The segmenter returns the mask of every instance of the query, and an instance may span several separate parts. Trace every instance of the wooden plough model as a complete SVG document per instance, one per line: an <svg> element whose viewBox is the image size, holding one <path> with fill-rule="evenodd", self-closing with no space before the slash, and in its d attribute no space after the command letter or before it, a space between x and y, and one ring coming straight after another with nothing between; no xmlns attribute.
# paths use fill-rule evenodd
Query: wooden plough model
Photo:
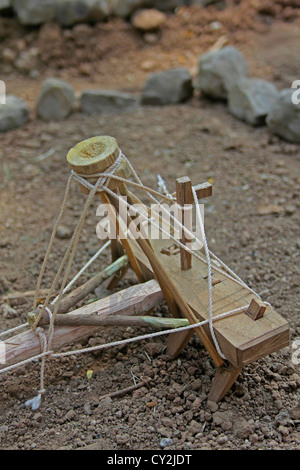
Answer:
<svg viewBox="0 0 300 470"><path fill-rule="evenodd" d="M189 178L185 177L176 180L176 192L172 195L155 191L143 185L129 162L120 150L115 139L106 135L82 141L69 151L67 159L72 169L66 192L65 199L72 179L76 180L87 197L86 204L64 259L50 290L41 303L39 299L40 286L45 266L42 267L35 296L34 309L28 316L28 329L5 340L6 361L0 368L7 370L34 358L56 357L66 353L55 352L62 346L94 333L104 326L148 325L163 331L149 334L168 334L166 353L174 359L187 344L193 334L197 334L215 364L216 372L208 398L213 401L220 401L231 387L244 366L289 345L289 325L269 304L265 302L219 259L208 250L199 203L203 199L212 195L212 187L207 182L193 187ZM99 195L109 214L111 231L115 233L106 244L111 246L112 264L73 291L66 293L66 282L89 204L95 195ZM76 305L105 280L109 288L115 285L129 266L135 271L139 283L122 291L75 309ZM191 248L193 239L197 238L192 230L191 215L192 206L200 219L201 247ZM158 205L159 211L150 214L149 207L132 192L135 187L142 190ZM148 315L163 299L167 303L172 318L164 318ZM62 208L53 233L45 259L44 266L50 251L57 226L63 214ZM165 206L176 203L179 210L175 218ZM58 293L57 286L59 276L66 265L66 271ZM175 234L179 226L181 230L179 239ZM169 238L152 234L169 234Z"/></svg>

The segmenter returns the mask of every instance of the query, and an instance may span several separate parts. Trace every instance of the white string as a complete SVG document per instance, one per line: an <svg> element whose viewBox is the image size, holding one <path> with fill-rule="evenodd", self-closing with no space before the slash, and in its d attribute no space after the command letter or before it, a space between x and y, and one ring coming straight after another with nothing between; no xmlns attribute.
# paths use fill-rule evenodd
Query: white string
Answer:
<svg viewBox="0 0 300 470"><path fill-rule="evenodd" d="M6 336L15 331L22 329L26 327L28 328L28 324L27 322L25 323L20 325L12 328L8 330L6 330L2 332L0 332L0 337L2 337Z"/></svg>
<svg viewBox="0 0 300 470"><path fill-rule="evenodd" d="M204 249L206 254L208 270L208 306L209 324L211 335L218 353L224 359L226 359L221 350L218 342L216 338L213 326L213 313L212 290L212 274L210 256L207 243L202 217L196 192L193 186L192 190L198 218L199 219L200 227L202 234Z"/></svg>

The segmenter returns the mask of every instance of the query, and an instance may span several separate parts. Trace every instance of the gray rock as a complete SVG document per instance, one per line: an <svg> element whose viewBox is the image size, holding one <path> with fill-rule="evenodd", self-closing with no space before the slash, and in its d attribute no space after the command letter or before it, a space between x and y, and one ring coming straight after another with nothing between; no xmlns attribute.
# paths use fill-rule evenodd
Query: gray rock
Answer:
<svg viewBox="0 0 300 470"><path fill-rule="evenodd" d="M265 80L253 78L242 78L235 83L230 89L228 95L228 105L230 113L237 118L248 123L249 124L254 126L264 124L266 116L279 95L277 88L272 83Z"/></svg>
<svg viewBox="0 0 300 470"><path fill-rule="evenodd" d="M203 94L218 99L227 99L229 89L240 79L248 76L248 65L242 54L234 46L228 46L216 51L208 52L200 56L199 61L198 87Z"/></svg>
<svg viewBox="0 0 300 470"><path fill-rule="evenodd" d="M17 15L18 19L21 24L28 25L36 25L51 21L54 17L55 13L55 0L13 0L13 7Z"/></svg>
<svg viewBox="0 0 300 470"><path fill-rule="evenodd" d="M156 8L163 11L172 11L176 9L178 7L187 4L187 0L149 0L147 1L148 7L155 8Z"/></svg>
<svg viewBox="0 0 300 470"><path fill-rule="evenodd" d="M88 115L106 113L111 114L121 112L128 112L133 110L137 108L139 104L139 100L136 96L122 92L105 90L87 90L82 92L80 100L81 109L83 113Z"/></svg>
<svg viewBox="0 0 300 470"><path fill-rule="evenodd" d="M133 12L139 8L146 6L147 2L146 0L110 0L112 14L118 17L122 17L125 18L130 16Z"/></svg>
<svg viewBox="0 0 300 470"><path fill-rule="evenodd" d="M20 127L27 122L29 118L30 110L28 106L24 101L17 97L13 95L6 95L6 104L0 104L0 132L4 132L15 128Z"/></svg>
<svg viewBox="0 0 300 470"><path fill-rule="evenodd" d="M110 13L110 4L109 0L56 0L55 15L56 19L64 26L70 26L80 22L90 21L93 22L101 21L107 17Z"/></svg>
<svg viewBox="0 0 300 470"><path fill-rule="evenodd" d="M75 95L72 86L64 81L53 78L49 78L44 81L37 101L36 108L37 116L46 121L63 119L69 115L72 111L75 99Z"/></svg>
<svg viewBox="0 0 300 470"><path fill-rule="evenodd" d="M283 89L280 93L278 98L271 108L267 116L266 121L267 125L271 131L273 133L290 142L300 143L300 104L293 103L292 96L295 90L289 89Z"/></svg>
<svg viewBox="0 0 300 470"><path fill-rule="evenodd" d="M141 99L142 104L149 105L165 105L179 103L183 102L192 97L193 93L192 77L187 69L183 68L175 68L163 72L150 74L146 82Z"/></svg>
<svg viewBox="0 0 300 470"><path fill-rule="evenodd" d="M10 8L11 6L11 0L0 0L0 10Z"/></svg>

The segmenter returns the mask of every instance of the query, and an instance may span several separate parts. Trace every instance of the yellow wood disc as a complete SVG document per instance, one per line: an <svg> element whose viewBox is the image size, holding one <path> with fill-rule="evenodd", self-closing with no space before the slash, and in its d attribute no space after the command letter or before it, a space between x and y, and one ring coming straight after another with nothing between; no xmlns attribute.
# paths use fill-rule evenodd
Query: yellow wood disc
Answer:
<svg viewBox="0 0 300 470"><path fill-rule="evenodd" d="M105 172L116 160L120 152L116 139L109 136L97 136L81 141L72 148L71 148L67 155L67 160L73 170L77 172L78 174L83 175L93 184L97 182L97 177L88 177L88 175ZM121 161L119 166L114 173L114 175L124 178L129 177L130 171L126 163L124 157ZM112 179L111 180L108 186L111 189L115 189L122 184L120 181ZM87 193L89 191L85 190L83 191Z"/></svg>
<svg viewBox="0 0 300 470"><path fill-rule="evenodd" d="M120 151L116 139L109 136L97 136L81 141L72 148L70 150L67 155L67 160L70 165L77 173L86 175L103 172L114 163Z"/></svg>

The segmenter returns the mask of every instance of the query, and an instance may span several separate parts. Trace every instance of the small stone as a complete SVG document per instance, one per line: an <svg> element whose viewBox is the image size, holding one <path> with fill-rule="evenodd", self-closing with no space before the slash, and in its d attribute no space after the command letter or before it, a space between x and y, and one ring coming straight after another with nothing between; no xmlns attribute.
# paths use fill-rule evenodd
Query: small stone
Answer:
<svg viewBox="0 0 300 470"><path fill-rule="evenodd" d="M272 83L265 80L253 78L246 78L244 77L239 80L230 87L228 94L228 105L230 113L237 118L248 123L249 124L255 126L264 124L266 117L272 106L280 94Z"/></svg>
<svg viewBox="0 0 300 470"><path fill-rule="evenodd" d="M72 234L72 231L67 227L63 225L59 225L57 228L56 233L56 237L60 239L67 239L71 238Z"/></svg>
<svg viewBox="0 0 300 470"><path fill-rule="evenodd" d="M82 112L87 115L100 114L104 113L111 114L122 112L128 112L133 110L137 108L139 104L139 99L134 95L126 93L116 91L104 90L87 90L82 92L80 99L80 104Z"/></svg>
<svg viewBox="0 0 300 470"><path fill-rule="evenodd" d="M254 431L255 426L254 425L254 421L252 420L247 421L245 418L241 418L234 421L234 428L235 434L239 437L243 439L248 439L249 437Z"/></svg>
<svg viewBox="0 0 300 470"><path fill-rule="evenodd" d="M240 79L248 76L248 66L246 61L238 49L232 46L227 46L217 51L208 52L200 56L199 61L198 86L201 92L216 99L227 99L230 88Z"/></svg>
<svg viewBox="0 0 300 470"><path fill-rule="evenodd" d="M193 436L197 435L197 434L202 432L202 424L196 421L197 420L192 420L189 425L189 430L193 435Z"/></svg>
<svg viewBox="0 0 300 470"><path fill-rule="evenodd" d="M13 95L6 95L6 104L0 104L0 132L5 132L15 128L20 127L26 123L29 118L30 110L28 106L24 101L17 97Z"/></svg>
<svg viewBox="0 0 300 470"><path fill-rule="evenodd" d="M26 0L26 2L23 0L13 0L13 6L14 10L17 15L19 22L24 25L38 25L47 22L51 21L54 17L55 9L55 2L52 0Z"/></svg>
<svg viewBox="0 0 300 470"><path fill-rule="evenodd" d="M163 448L173 445L173 442L171 438L162 438L160 441L160 447Z"/></svg>
<svg viewBox="0 0 300 470"><path fill-rule="evenodd" d="M75 418L76 414L74 410L70 410L66 413L65 418L65 419L69 421L69 420L73 420Z"/></svg>
<svg viewBox="0 0 300 470"><path fill-rule="evenodd" d="M13 63L16 58L17 54L15 50L8 48L4 48L2 51L2 58L5 63Z"/></svg>
<svg viewBox="0 0 300 470"><path fill-rule="evenodd" d="M208 401L207 404L208 408L212 411L210 412L216 412L218 409L219 408L217 403L210 401Z"/></svg>
<svg viewBox="0 0 300 470"><path fill-rule="evenodd" d="M37 116L46 121L53 120L60 120L66 118L72 111L75 99L74 91L71 85L64 81L53 78L49 78L44 81L37 101L36 108Z"/></svg>
<svg viewBox="0 0 300 470"><path fill-rule="evenodd" d="M150 357L155 357L162 353L162 352L164 348L164 344L156 342L150 342L146 345L145 349L147 353Z"/></svg>
<svg viewBox="0 0 300 470"><path fill-rule="evenodd" d="M142 94L141 103L144 105L166 105L184 102L193 96L193 92L192 77L187 69L183 68L174 68L163 72L150 74L146 81Z"/></svg>
<svg viewBox="0 0 300 470"><path fill-rule="evenodd" d="M147 31L160 28L166 21L166 15L162 12L158 10L154 9L144 9L142 10L138 10L132 17L131 22L134 27L143 31Z"/></svg>
<svg viewBox="0 0 300 470"><path fill-rule="evenodd" d="M110 3L105 0L71 0L60 0L55 2L55 16L59 23L65 26L71 26L77 23L90 21L94 22L103 21L107 17L110 12Z"/></svg>
<svg viewBox="0 0 300 470"><path fill-rule="evenodd" d="M267 125L271 132L290 142L300 143L300 135L299 131L300 125L300 105L293 102L293 96L294 90L288 88L281 91L277 99L272 106L267 116L266 121Z"/></svg>
<svg viewBox="0 0 300 470"><path fill-rule="evenodd" d="M219 436L217 439L217 443L221 445L225 444L228 440L228 437L226 436Z"/></svg>
<svg viewBox="0 0 300 470"><path fill-rule="evenodd" d="M7 304L3 304L1 307L1 310L0 310L3 317L7 319L16 318L18 315L17 311L11 307Z"/></svg>
<svg viewBox="0 0 300 470"><path fill-rule="evenodd" d="M88 415L92 415L91 405L89 403L85 403L87 404L84 404L83 409L85 414Z"/></svg>
<svg viewBox="0 0 300 470"><path fill-rule="evenodd" d="M296 420L300 420L300 404L298 405L294 408L291 410L290 415L292 419Z"/></svg>
<svg viewBox="0 0 300 470"><path fill-rule="evenodd" d="M212 414L213 419L213 424L217 426L219 426L225 431L231 430L233 425L232 421L233 415L232 417L232 412L228 411L217 411Z"/></svg>
<svg viewBox="0 0 300 470"><path fill-rule="evenodd" d="M288 436L290 432L289 433L289 428L285 426L281 425L278 428L278 430L282 436Z"/></svg>

